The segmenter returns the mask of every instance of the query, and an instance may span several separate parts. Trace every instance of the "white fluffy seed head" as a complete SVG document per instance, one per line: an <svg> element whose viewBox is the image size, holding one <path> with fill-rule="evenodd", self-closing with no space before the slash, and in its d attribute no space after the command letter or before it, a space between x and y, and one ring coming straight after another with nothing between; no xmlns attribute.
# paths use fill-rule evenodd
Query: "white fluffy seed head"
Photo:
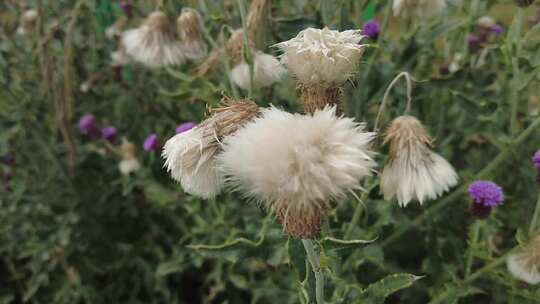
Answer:
<svg viewBox="0 0 540 304"><path fill-rule="evenodd" d="M245 100L239 101L226 100L221 107L213 110L213 115L191 130L176 135L167 141L164 146L162 155L165 159L165 166L175 180L180 182L185 192L204 198L211 198L218 194L222 188L223 180L216 167L215 156L221 151L220 142L223 138L233 133L246 122L254 118L258 113L258 108L254 102Z"/></svg>
<svg viewBox="0 0 540 304"><path fill-rule="evenodd" d="M359 63L364 50L367 45L361 45L360 42L364 37L359 30L348 30L341 32L326 28L322 29L307 28L299 33L296 37L284 42L279 43L275 45L283 52L281 59L282 63L288 68L290 72L296 76L299 82L306 86L311 86L315 85L329 87L340 86L353 75L356 68Z"/></svg>
<svg viewBox="0 0 540 304"><path fill-rule="evenodd" d="M207 45L203 38L200 26L202 22L202 18L197 10L190 8L183 8L181 14L177 20L178 31L180 35L185 56L189 59L197 60L207 55Z"/></svg>
<svg viewBox="0 0 540 304"><path fill-rule="evenodd" d="M344 197L352 191L361 189L360 180L371 174L376 164L372 158L373 153L368 148L375 134L364 131L364 125L356 123L351 118L336 117L334 108L326 108L309 115L291 114L273 107L263 110L262 116L247 124L233 135L223 141L223 152L218 158L218 165L230 185L244 193L247 197L258 201L275 210L280 210L284 216L291 214L318 215L336 201Z"/></svg>
<svg viewBox="0 0 540 304"><path fill-rule="evenodd" d="M137 61L151 67L159 67L178 64L182 63L185 59L181 42L177 39L177 35L175 27L164 13L158 11L150 14L140 27L126 31L122 34L121 43L127 54Z"/></svg>
<svg viewBox="0 0 540 304"><path fill-rule="evenodd" d="M528 245L519 252L510 255L507 259L507 268L511 275L520 280L533 285L540 283L540 236L536 236Z"/></svg>
<svg viewBox="0 0 540 304"><path fill-rule="evenodd" d="M404 18L417 18L421 19L434 17L442 13L446 7L446 3L445 0L394 0L393 5L393 11L395 16L400 16Z"/></svg>
<svg viewBox="0 0 540 304"><path fill-rule="evenodd" d="M392 122L386 133L384 143L390 143L390 158L388 163L384 168L381 177L381 190L386 200L396 197L400 206L405 207L410 201L417 201L421 204L428 199L434 199L457 184L459 178L452 166L442 157L431 150L432 142L426 130L418 120L411 116L400 116Z"/></svg>
<svg viewBox="0 0 540 304"><path fill-rule="evenodd" d="M276 58L270 55L258 51L254 53L253 74L253 85L260 88L271 86L274 82L279 82L286 73L285 69ZM250 73L248 63L242 62L236 66L231 70L230 75L235 84L244 90L248 90L250 87Z"/></svg>

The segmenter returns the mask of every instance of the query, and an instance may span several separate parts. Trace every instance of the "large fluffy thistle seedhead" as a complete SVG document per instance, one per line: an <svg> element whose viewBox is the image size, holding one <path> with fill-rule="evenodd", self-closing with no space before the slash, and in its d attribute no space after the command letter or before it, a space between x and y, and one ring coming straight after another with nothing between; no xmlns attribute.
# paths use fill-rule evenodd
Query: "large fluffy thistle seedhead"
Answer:
<svg viewBox="0 0 540 304"><path fill-rule="evenodd" d="M458 183L458 177L452 166L442 157L431 150L432 141L422 124L415 118L411 116L400 116L392 122L386 133L384 143L390 143L390 157L389 162L383 170L381 178L381 189L387 201L396 195L400 205L404 207L411 201L416 200L421 204L427 199L434 199Z"/></svg>
<svg viewBox="0 0 540 304"><path fill-rule="evenodd" d="M340 86L354 74L355 69L359 63L366 45L361 45L360 42L364 37L359 30L348 30L341 32L326 28L322 29L308 28L299 33L297 36L287 41L279 43L275 45L283 52L281 59L283 64L295 75L300 83L305 86L316 86L333 87Z"/></svg>
<svg viewBox="0 0 540 304"><path fill-rule="evenodd" d="M417 18L421 19L426 18L430 18L438 15L446 8L446 4L445 0L394 0L393 5L393 11L395 16L400 16L404 18Z"/></svg>
<svg viewBox="0 0 540 304"><path fill-rule="evenodd" d="M125 31L122 35L122 45L128 55L132 57L133 59L150 67L159 67L178 64L184 61L184 55L182 45L178 39L176 29L169 19L164 13L158 11L152 13L148 16L140 27Z"/></svg>
<svg viewBox="0 0 540 304"><path fill-rule="evenodd" d="M267 87L280 80L286 73L285 69L276 58L271 55L260 52L254 52L253 75L253 85L260 88ZM243 89L248 90L251 84L250 79L250 73L248 63L243 62L235 66L231 71L231 77L235 84Z"/></svg>
<svg viewBox="0 0 540 304"><path fill-rule="evenodd" d="M220 143L223 138L233 133L244 124L254 118L258 113L258 107L254 102L246 100L237 101L225 100L220 107L213 109L210 117L197 126L185 132L176 135L166 142L163 149L163 155L166 167L173 179L180 182L185 192L204 198L212 198L220 192L223 182L221 176L216 168L215 157L221 150Z"/></svg>
<svg viewBox="0 0 540 304"><path fill-rule="evenodd" d="M182 12L177 21L178 29L182 42L183 49L186 57L190 59L197 60L207 55L207 45L203 38L201 28L202 18L197 10L190 8L183 8Z"/></svg>
<svg viewBox="0 0 540 304"><path fill-rule="evenodd" d="M537 235L528 245L518 252L510 255L507 259L507 267L510 273L515 277L520 280L533 285L540 283L540 235Z"/></svg>
<svg viewBox="0 0 540 304"><path fill-rule="evenodd" d="M218 158L218 165L230 185L244 193L248 197L260 202L275 211L289 234L299 238L308 238L317 235L320 225L332 203L343 198L351 192L361 188L360 181L371 173L375 165L368 147L375 133L364 132L364 124L355 123L351 118L340 118L335 115L335 108L326 108L309 115L291 114L272 107L263 111L262 116L247 124L232 136L225 138L223 145L223 151Z"/></svg>

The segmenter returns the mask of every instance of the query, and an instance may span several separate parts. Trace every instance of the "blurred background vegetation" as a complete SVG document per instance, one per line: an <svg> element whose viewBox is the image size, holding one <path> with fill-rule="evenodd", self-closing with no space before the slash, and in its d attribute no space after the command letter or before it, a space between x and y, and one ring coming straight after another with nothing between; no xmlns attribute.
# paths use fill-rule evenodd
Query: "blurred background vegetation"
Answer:
<svg viewBox="0 0 540 304"><path fill-rule="evenodd" d="M273 216L233 195L225 194L206 202L187 195L166 175L159 152L142 151L143 140L155 132L162 142L174 134L175 127L182 122L203 120L207 107L217 104L223 95L240 97L247 94L230 84L222 64L205 76L196 76L197 62L166 69L149 69L136 64L112 69L109 55L117 48L117 42L106 37L105 30L120 18L128 17L128 28L137 26L155 7L154 1L132 1L133 15L126 16L117 0L4 0L0 2L0 153L4 157L0 169L0 303L304 303L303 265L295 260L299 241L287 238ZM540 146L540 129L535 129L540 114L540 26L536 25L536 5L519 11L514 1L451 1L445 15L431 20L404 21L392 16L389 0L290 1L273 0L262 51L276 53L270 45L293 37L303 28L327 26L339 30L360 28L372 18L382 23L382 32L365 56L356 76L346 88L346 114L372 126L386 85L401 71L409 71L417 80L413 94L413 110L434 136L438 150L458 169L463 186L479 177L497 181L505 191L506 201L484 225L479 242L471 242L470 230L474 221L468 210L469 201L462 186L439 200L403 209L382 199L376 182L369 186L364 206L351 199L333 211L321 234L340 239L378 239L369 245L338 248L321 240L323 260L328 278L327 301L334 303L360 303L363 287L393 273L409 273L425 277L388 298L385 303L427 303L442 296L442 303L540 303L540 289L513 280L500 262L504 253L524 239L538 194L531 156ZM164 0L163 10L176 17L185 5L198 9L211 36L222 46L228 28L241 28L239 1L194 1ZM143 168L127 177L118 171L118 143L88 138L78 132L77 120L86 113L94 113L100 126L115 125L120 135L137 145L137 157ZM294 80L288 79L269 88L254 91L252 98L261 106L272 104L300 112ZM473 51L467 37L476 30L478 17L489 15L506 30ZM404 112L405 88L395 88L383 122ZM23 35L17 33L22 13L33 8L40 12L34 28ZM474 254L473 279L462 279L468 253ZM385 152L377 160L384 164ZM383 303L372 299L363 303Z"/></svg>

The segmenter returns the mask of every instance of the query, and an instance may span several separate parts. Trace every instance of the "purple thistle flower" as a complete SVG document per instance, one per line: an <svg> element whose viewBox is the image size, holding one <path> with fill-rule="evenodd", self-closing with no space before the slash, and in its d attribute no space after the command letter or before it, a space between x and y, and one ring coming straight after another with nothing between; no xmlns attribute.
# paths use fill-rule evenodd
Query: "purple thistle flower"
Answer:
<svg viewBox="0 0 540 304"><path fill-rule="evenodd" d="M469 186L468 191L469 196L473 199L475 204L479 204L483 205L487 207L493 207L502 204L504 200L504 195L502 191L502 188L495 183L491 181L484 181L480 180L474 182Z"/></svg>
<svg viewBox="0 0 540 304"><path fill-rule="evenodd" d="M158 136L155 133L150 135L145 139L143 146L144 150L147 151L154 151L159 149L160 147Z"/></svg>
<svg viewBox="0 0 540 304"><path fill-rule="evenodd" d="M450 73L450 65L448 63L444 63L439 66L439 73L444 76L449 75Z"/></svg>
<svg viewBox="0 0 540 304"><path fill-rule="evenodd" d="M3 156L2 159L5 164L11 166L15 165L15 159L12 154L7 154Z"/></svg>
<svg viewBox="0 0 540 304"><path fill-rule="evenodd" d="M90 136L95 138L99 136L99 132L96 126L96 119L94 115L92 114L84 114L80 119L78 123L79 129L81 133L82 134Z"/></svg>
<svg viewBox="0 0 540 304"><path fill-rule="evenodd" d="M377 40L378 37L380 32L380 24L375 20L371 20L366 23L363 26L362 30L362 34L366 35L368 37L373 40Z"/></svg>
<svg viewBox="0 0 540 304"><path fill-rule="evenodd" d="M481 37L478 35L474 34L470 34L467 39L468 44L471 51L475 52L481 49L481 45L483 41Z"/></svg>
<svg viewBox="0 0 540 304"><path fill-rule="evenodd" d="M496 34L494 35L498 36L502 35L505 31L503 27L501 25L497 24L490 28L490 32Z"/></svg>
<svg viewBox="0 0 540 304"><path fill-rule="evenodd" d="M128 16L129 17L131 17L132 11L132 4L129 2L131 1L121 0L120 1L120 7L124 14Z"/></svg>
<svg viewBox="0 0 540 304"><path fill-rule="evenodd" d="M532 159L536 168L536 169L540 171L540 150L537 150Z"/></svg>
<svg viewBox="0 0 540 304"><path fill-rule="evenodd" d="M185 122L187 123L183 123L178 126L175 131L176 131L176 135L177 134L183 133L195 127L197 124L193 122Z"/></svg>
<svg viewBox="0 0 540 304"><path fill-rule="evenodd" d="M105 140L110 141L114 141L117 135L117 130L116 128L112 126L110 126L103 128L101 131L101 137Z"/></svg>

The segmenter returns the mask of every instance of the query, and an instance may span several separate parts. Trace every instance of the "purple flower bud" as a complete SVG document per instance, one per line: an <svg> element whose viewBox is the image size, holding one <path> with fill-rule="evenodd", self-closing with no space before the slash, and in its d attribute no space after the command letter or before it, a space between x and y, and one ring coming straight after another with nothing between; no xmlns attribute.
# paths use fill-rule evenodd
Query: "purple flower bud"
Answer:
<svg viewBox="0 0 540 304"><path fill-rule="evenodd" d="M371 20L366 23L363 26L362 30L362 34L367 36L368 37L373 40L377 40L378 37L380 32L380 24L375 20Z"/></svg>
<svg viewBox="0 0 540 304"><path fill-rule="evenodd" d="M78 125L79 125L79 129L82 134L90 136L95 138L99 136L99 132L96 126L96 119L94 115L90 114L84 114L80 119Z"/></svg>
<svg viewBox="0 0 540 304"><path fill-rule="evenodd" d="M467 40L469 47L472 52L476 52L481 49L481 45L483 41L480 36L479 36L475 34L470 34L467 39Z"/></svg>
<svg viewBox="0 0 540 304"><path fill-rule="evenodd" d="M104 140L111 141L111 142L114 141L117 135L117 130L116 128L112 126L110 126L103 128L101 131L101 136Z"/></svg>
<svg viewBox="0 0 540 304"><path fill-rule="evenodd" d="M145 151L154 151L159 149L160 147L160 145L158 137L156 134L151 134L146 138L144 142L143 147Z"/></svg>
<svg viewBox="0 0 540 304"><path fill-rule="evenodd" d="M540 170L540 150L537 150L532 159L535 166L537 170Z"/></svg>
<svg viewBox="0 0 540 304"><path fill-rule="evenodd" d="M176 129L176 134L184 133L185 132L195 127L197 124L193 122L187 122L179 125Z"/></svg>
<svg viewBox="0 0 540 304"><path fill-rule="evenodd" d="M449 64L447 63L443 63L445 64L441 64L441 66L439 68L439 72L440 74L445 76L450 74Z"/></svg>
<svg viewBox="0 0 540 304"><path fill-rule="evenodd" d="M2 159L5 164L11 166L15 165L15 159L13 155L11 154L7 154L3 156Z"/></svg>
<svg viewBox="0 0 540 304"><path fill-rule="evenodd" d="M490 32L491 32L497 36L504 34L504 29L501 25L497 24L490 28Z"/></svg>
<svg viewBox="0 0 540 304"><path fill-rule="evenodd" d="M120 7L124 14L130 17L132 13L132 5L129 1L125 0L120 0Z"/></svg>
<svg viewBox="0 0 540 304"><path fill-rule="evenodd" d="M497 206L503 203L504 199L504 195L502 191L502 188L495 183L491 181L486 181L481 180L473 182L468 189L469 196L473 199L475 204L481 204L485 206L492 207Z"/></svg>

